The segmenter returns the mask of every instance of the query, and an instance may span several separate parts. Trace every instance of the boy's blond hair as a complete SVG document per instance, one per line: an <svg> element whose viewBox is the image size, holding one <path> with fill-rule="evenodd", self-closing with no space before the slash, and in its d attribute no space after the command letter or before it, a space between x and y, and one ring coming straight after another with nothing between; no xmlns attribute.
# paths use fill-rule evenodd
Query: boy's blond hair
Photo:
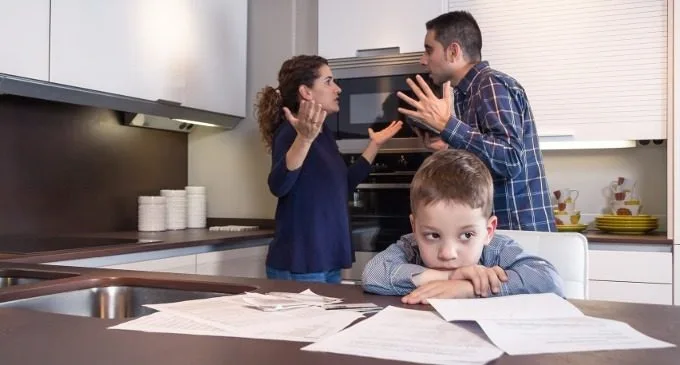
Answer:
<svg viewBox="0 0 680 365"><path fill-rule="evenodd" d="M490 172L484 163L472 153L463 150L449 149L434 153L423 162L414 176L411 184L410 193L411 210L414 215L419 207L443 201L467 205L473 209L481 208L484 216L491 217L493 205L493 182Z"/></svg>

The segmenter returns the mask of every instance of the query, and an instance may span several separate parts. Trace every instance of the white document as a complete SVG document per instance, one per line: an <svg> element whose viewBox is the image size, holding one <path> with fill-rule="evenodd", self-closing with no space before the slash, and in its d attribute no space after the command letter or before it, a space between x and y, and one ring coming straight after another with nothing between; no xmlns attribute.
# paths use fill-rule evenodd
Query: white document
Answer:
<svg viewBox="0 0 680 365"><path fill-rule="evenodd" d="M249 307L243 300L244 295L228 296L174 303L146 305L151 308L213 327L220 329L226 334L231 334L237 337L271 339L308 342L313 342L338 332L362 316L360 313L345 311L327 311L318 307L309 307L271 312Z"/></svg>
<svg viewBox="0 0 680 365"><path fill-rule="evenodd" d="M473 321L485 319L530 319L583 317L583 313L571 303L553 293L543 294L526 294L487 298L465 299L429 299L428 301L443 318L448 321Z"/></svg>
<svg viewBox="0 0 680 365"><path fill-rule="evenodd" d="M640 333L625 323L612 320L582 316L572 318L529 320L482 320L478 322L489 338L499 347L510 355L516 355L586 351L633 349L676 347L675 345L657 340Z"/></svg>
<svg viewBox="0 0 680 365"><path fill-rule="evenodd" d="M406 361L430 364L483 364L501 356L503 352L488 341L475 323L456 324L446 322L433 312L398 308L390 306L371 317L345 330L316 343L302 348L305 351L327 352L376 358Z"/></svg>
<svg viewBox="0 0 680 365"><path fill-rule="evenodd" d="M157 312L152 314L145 316L110 327L109 329L129 330L136 331L181 334L196 335L205 335L220 336L231 335L220 329L198 322L189 319L164 312Z"/></svg>

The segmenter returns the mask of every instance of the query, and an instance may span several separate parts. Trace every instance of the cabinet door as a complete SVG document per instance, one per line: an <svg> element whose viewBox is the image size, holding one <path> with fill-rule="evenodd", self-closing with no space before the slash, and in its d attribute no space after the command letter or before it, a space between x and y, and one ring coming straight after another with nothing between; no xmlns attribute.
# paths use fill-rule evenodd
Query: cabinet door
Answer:
<svg viewBox="0 0 680 365"><path fill-rule="evenodd" d="M49 52L50 0L0 0L0 73L47 81L49 69Z"/></svg>
<svg viewBox="0 0 680 365"><path fill-rule="evenodd" d="M396 47L400 47L400 53L424 51L423 45L426 32L425 23L429 20L443 13L443 0L373 0L369 1L357 0L318 0L318 53L322 56L328 58L334 58L357 57L356 50Z"/></svg>
<svg viewBox="0 0 680 365"><path fill-rule="evenodd" d="M235 249L216 252L197 254L197 274L223 276L229 276L259 278L266 278L266 274L265 265L268 245Z"/></svg>
<svg viewBox="0 0 680 365"><path fill-rule="evenodd" d="M651 284L623 282L605 281L591 280L589 283L589 300L601 300L623 302L657 304L669 305L673 305L673 289L671 284Z"/></svg>
<svg viewBox="0 0 680 365"><path fill-rule="evenodd" d="M191 10L193 17L189 20L190 36L187 47L188 64L186 74L186 95L184 106L242 117L246 116L246 86L247 32L248 4L247 0L202 0L193 2Z"/></svg>
<svg viewBox="0 0 680 365"><path fill-rule="evenodd" d="M185 87L185 48L190 0L87 0L51 0L50 82L57 83L150 100L164 99L175 102L183 102Z"/></svg>
<svg viewBox="0 0 680 365"><path fill-rule="evenodd" d="M161 259L141 261L115 265L105 266L104 268L128 270L141 271L166 272L176 273L195 274L196 272L196 255L187 255L185 256L173 257Z"/></svg>

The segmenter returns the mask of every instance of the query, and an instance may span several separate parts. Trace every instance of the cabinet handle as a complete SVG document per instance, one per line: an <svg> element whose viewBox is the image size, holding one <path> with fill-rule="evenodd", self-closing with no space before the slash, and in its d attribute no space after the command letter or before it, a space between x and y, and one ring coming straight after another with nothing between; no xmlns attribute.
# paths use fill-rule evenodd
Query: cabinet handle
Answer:
<svg viewBox="0 0 680 365"><path fill-rule="evenodd" d="M363 57L382 56L400 54L400 47L385 47L383 48L362 49L356 51L356 57Z"/></svg>
<svg viewBox="0 0 680 365"><path fill-rule="evenodd" d="M181 102L174 101L163 99L157 99L157 102L163 104L176 106L180 106L181 104Z"/></svg>

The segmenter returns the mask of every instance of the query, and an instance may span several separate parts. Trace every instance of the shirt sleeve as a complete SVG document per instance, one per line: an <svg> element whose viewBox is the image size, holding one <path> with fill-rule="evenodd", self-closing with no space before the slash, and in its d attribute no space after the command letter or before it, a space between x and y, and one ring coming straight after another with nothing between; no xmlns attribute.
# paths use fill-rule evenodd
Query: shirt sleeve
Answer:
<svg viewBox="0 0 680 365"><path fill-rule="evenodd" d="M539 257L527 253L513 240L509 239L506 243L502 245L500 249L496 255L497 261L494 265L485 265L488 266L493 266L497 265L504 269L508 277L508 281L502 283L501 288L500 295L530 294L539 293L547 293L551 292L564 297L563 292L563 281L554 266L546 260Z"/></svg>
<svg viewBox="0 0 680 365"><path fill-rule="evenodd" d="M383 295L406 295L416 288L412 280L413 276L418 275L427 269L423 266L415 264L417 260L416 252L409 240L405 236L397 242L378 254L372 259L368 263L365 267L362 276L362 284L365 291L376 294Z"/></svg>
<svg viewBox="0 0 680 365"><path fill-rule="evenodd" d="M296 131L289 123L284 121L275 133L272 148L272 167L268 179L268 183L270 190L275 197L282 197L289 193L297 180L302 167L292 171L287 169L286 162L286 155L293 143L297 135Z"/></svg>
<svg viewBox="0 0 680 365"><path fill-rule="evenodd" d="M355 190L358 184L365 180L370 173L371 169L370 163L362 156L360 156L355 163L351 165L348 169L348 184L349 192Z"/></svg>
<svg viewBox="0 0 680 365"><path fill-rule="evenodd" d="M518 176L522 171L525 152L523 145L523 120L521 110L521 106L506 84L489 75L480 85L481 102L476 112L478 116L480 130L476 130L466 123L453 115L441 133L441 138L454 148L467 150L479 156L495 174L510 179Z"/></svg>

